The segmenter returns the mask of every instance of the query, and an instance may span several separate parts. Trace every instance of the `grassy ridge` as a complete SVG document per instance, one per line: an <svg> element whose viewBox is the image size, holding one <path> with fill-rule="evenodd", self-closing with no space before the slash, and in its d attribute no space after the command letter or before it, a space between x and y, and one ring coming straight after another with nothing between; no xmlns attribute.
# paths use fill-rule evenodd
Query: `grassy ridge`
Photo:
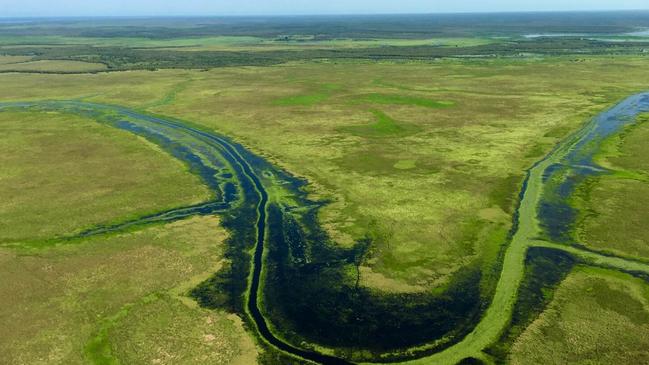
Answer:
<svg viewBox="0 0 649 365"><path fill-rule="evenodd" d="M32 35L0 36L0 45L11 46L30 46L38 45L42 46L59 45L85 45L97 47L157 48L166 49L175 49L185 51L216 50L234 51L239 50L255 51L289 49L317 48L359 48L393 46L426 46L434 45L440 47L474 46L498 42L500 40L487 38L462 38L456 37L420 39L393 39L389 38L360 40L356 39L319 39L313 36L290 36L269 38L265 37L239 36L215 36L193 37L166 39L158 39L143 37L82 37L47 35L38 36Z"/></svg>

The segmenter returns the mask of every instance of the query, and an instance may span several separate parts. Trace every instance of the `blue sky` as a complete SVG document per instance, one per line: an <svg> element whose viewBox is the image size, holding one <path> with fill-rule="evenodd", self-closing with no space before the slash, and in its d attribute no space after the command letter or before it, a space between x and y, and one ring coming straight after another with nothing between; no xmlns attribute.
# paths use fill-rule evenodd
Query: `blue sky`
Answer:
<svg viewBox="0 0 649 365"><path fill-rule="evenodd" d="M91 15L95 16L144 15L267 15L290 14L343 14L366 13L427 13L452 12L542 11L633 9L649 9L649 0L291 0L139 0L0 0L0 17L23 16L80 16Z"/></svg>

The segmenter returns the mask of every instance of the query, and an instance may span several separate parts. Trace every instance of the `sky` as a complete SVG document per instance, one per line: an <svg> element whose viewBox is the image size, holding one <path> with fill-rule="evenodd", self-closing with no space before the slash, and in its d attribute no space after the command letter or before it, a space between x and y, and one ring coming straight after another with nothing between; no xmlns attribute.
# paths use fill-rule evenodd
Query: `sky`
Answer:
<svg viewBox="0 0 649 365"><path fill-rule="evenodd" d="M635 9L649 9L649 0L291 0L118 0L0 0L0 17L49 16L131 16L180 15L276 15L321 14L361 14L384 13L430 13L475 12L530 11L612 10Z"/></svg>

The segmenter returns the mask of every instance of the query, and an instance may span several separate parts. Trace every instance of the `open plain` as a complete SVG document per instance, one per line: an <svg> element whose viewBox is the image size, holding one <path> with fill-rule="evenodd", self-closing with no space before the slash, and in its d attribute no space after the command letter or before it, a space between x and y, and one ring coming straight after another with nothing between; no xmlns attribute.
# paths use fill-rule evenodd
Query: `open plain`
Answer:
<svg viewBox="0 0 649 365"><path fill-rule="evenodd" d="M525 37L539 31L511 14L507 34L497 33L500 26L457 15L463 31L441 25L432 33L421 18L406 23L405 16L383 17L384 32L371 27L377 19L316 20L277 19L262 26L245 18L239 25L208 20L200 27L179 19L140 20L0 25L0 278L0 349L9 364L197 364L374 363L455 364L459 363L572 364L646 363L649 314L649 251L645 227L649 159L646 153L649 76L649 37L627 34L646 20L618 15L586 15L574 26L592 36ZM568 20L541 14L537 20L559 33Z"/></svg>

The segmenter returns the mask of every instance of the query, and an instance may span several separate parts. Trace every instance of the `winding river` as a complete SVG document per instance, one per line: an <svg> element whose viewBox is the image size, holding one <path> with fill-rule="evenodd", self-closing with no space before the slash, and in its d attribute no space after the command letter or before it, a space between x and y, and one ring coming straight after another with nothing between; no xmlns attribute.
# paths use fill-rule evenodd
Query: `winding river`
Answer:
<svg viewBox="0 0 649 365"><path fill-rule="evenodd" d="M255 241L250 247L249 274L246 281L245 310L261 338L271 346L302 359L324 364L350 364L342 358L297 346L276 335L263 310L263 288L265 249L268 234L269 184L288 183L271 168L269 164L229 139L172 118L160 117L115 106L73 101L42 101L44 102L0 103L0 110L14 109L49 110L79 114L144 137L161 146L175 157L185 162L195 174L199 174L214 193L214 200L198 205L180 208L143 217L137 220L93 228L80 232L79 236L102 234L143 224L177 220L193 215L226 214L230 212L248 212L247 228ZM530 168L522 188L511 240L503 255L502 269L492 301L475 327L459 341L434 354L402 362L409 364L455 364L468 357L489 360L481 351L497 340L510 321L518 290L523 278L527 250L531 247L544 247L566 251L584 262L631 272L649 273L649 264L584 251L564 239L568 225L554 224L558 215L565 221L570 221L566 201L581 176L606 172L593 162L593 156L603 139L633 121L637 114L649 111L649 92L631 96L593 119L582 128L553 149L549 154Z"/></svg>

